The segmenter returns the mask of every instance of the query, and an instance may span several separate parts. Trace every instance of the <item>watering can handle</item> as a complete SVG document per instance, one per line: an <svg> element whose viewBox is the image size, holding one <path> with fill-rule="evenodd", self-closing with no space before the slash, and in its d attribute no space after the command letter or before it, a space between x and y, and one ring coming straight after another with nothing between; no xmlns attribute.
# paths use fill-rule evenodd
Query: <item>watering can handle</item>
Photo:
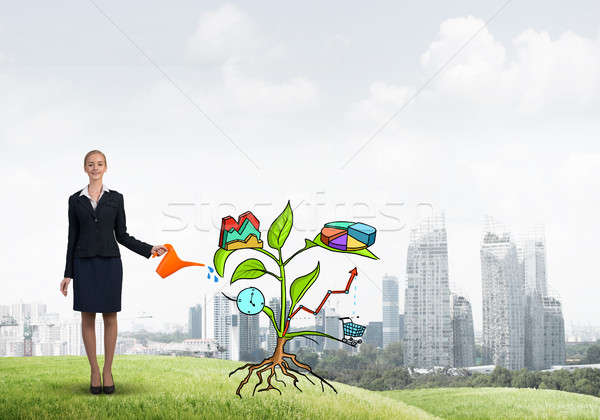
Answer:
<svg viewBox="0 0 600 420"><path fill-rule="evenodd" d="M153 258L158 256L158 253L154 252L152 252L151 257ZM169 244L165 244L165 246L169 249L170 249L169 247L171 245ZM168 251L166 252L165 253L165 254L169 252ZM168 245L169 245L169 246L166 246Z"/></svg>

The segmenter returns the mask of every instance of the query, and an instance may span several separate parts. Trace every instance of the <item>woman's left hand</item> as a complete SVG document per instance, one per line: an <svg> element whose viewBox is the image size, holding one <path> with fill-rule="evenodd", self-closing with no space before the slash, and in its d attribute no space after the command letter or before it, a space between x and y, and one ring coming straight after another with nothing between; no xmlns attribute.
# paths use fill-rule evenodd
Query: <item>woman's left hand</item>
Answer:
<svg viewBox="0 0 600 420"><path fill-rule="evenodd" d="M153 245L151 252L152 254L156 254L159 256L160 256L167 252L168 250L165 246L161 245L155 245L154 247Z"/></svg>

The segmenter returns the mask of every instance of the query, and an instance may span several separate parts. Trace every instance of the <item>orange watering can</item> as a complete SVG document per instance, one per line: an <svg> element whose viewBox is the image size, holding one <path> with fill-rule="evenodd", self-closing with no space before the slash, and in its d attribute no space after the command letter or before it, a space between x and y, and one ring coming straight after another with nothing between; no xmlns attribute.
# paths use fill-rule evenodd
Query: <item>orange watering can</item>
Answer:
<svg viewBox="0 0 600 420"><path fill-rule="evenodd" d="M156 271L163 279L175 272L184 267L191 266L205 266L205 264L199 263L194 262L184 261L179 258L171 244L163 244L168 250L161 261L156 269ZM158 255L154 252L151 257L155 257Z"/></svg>

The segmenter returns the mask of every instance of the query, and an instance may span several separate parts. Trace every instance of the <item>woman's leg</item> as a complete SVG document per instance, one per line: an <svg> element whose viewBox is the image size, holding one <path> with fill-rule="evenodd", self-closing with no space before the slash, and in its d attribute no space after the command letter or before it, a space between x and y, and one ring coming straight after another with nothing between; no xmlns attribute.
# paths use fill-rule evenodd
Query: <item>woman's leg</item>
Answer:
<svg viewBox="0 0 600 420"><path fill-rule="evenodd" d="M81 312L82 320L82 335L85 348L91 369L91 386L99 386L101 385L99 368L96 356L96 348L95 325L96 313L90 312Z"/></svg>
<svg viewBox="0 0 600 420"><path fill-rule="evenodd" d="M109 386L113 385L112 374L112 365L116 346L117 336L117 312L113 312L109 313L103 313L104 325L104 337L105 355L103 371L104 386Z"/></svg>

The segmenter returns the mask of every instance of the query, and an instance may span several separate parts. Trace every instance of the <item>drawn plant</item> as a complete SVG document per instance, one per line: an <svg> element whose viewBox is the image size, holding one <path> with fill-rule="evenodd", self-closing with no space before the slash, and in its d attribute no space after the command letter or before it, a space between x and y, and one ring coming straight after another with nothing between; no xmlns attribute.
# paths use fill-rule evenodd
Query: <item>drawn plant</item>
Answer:
<svg viewBox="0 0 600 420"><path fill-rule="evenodd" d="M248 279L252 280L268 276L274 279L280 283L280 319L276 321L273 309L265 305L262 310L269 318L277 334L277 342L273 354L259 363L247 363L231 372L229 376L239 371L248 371L236 390L236 394L241 397L241 391L255 372L259 382L254 387L253 393L271 390L281 391L273 385L273 379L284 384L285 382L278 380L276 371L278 367L282 374L292 379L295 387L301 391L298 385L300 375L305 378L312 384L316 384L309 376L317 377L324 392L324 383L337 393L336 389L326 380L315 373L309 365L298 361L295 354L285 352L284 347L286 343L299 337L320 336L330 339L339 340L338 338L319 331L300 331L288 332L290 321L289 315L301 301L307 292L317 281L320 271L320 262L317 262L316 267L311 271L294 279L291 283L289 288L290 308L286 309L288 279L286 269L291 260L303 252L315 247L323 248L329 251L350 253L374 259L379 259L367 249L356 251L343 251L331 248L322 242L319 233L313 240L305 239L305 246L295 252L285 260L282 250L293 226L293 214L289 200L284 210L273 222L268 230L267 239L268 245L276 252L272 253L262 248L250 248L275 262L279 269L279 274L268 271L262 261L256 258L250 258L243 261L236 267L231 276L230 283ZM239 250L226 250L219 247L214 256L214 266L218 274L223 278L226 261L230 255ZM258 389L264 382L262 374L268 374L265 387Z"/></svg>

